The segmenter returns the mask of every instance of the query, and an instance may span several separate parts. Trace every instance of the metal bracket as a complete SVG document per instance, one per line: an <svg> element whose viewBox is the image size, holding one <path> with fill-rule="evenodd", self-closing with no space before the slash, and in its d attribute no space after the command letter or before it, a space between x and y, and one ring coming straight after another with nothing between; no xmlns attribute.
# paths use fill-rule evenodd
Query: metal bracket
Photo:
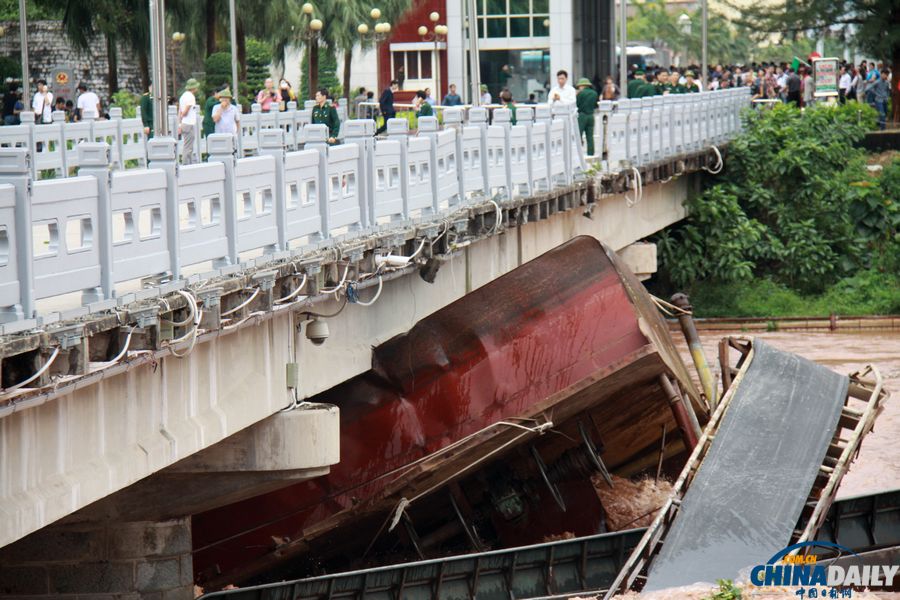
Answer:
<svg viewBox="0 0 900 600"><path fill-rule="evenodd" d="M141 328L152 327L159 324L159 306L156 304L129 310L129 318L135 320L138 327Z"/></svg>
<svg viewBox="0 0 900 600"><path fill-rule="evenodd" d="M84 324L80 323L63 327L47 333L58 343L61 350L65 350L80 345L83 339Z"/></svg>
<svg viewBox="0 0 900 600"><path fill-rule="evenodd" d="M253 275L252 278L253 282L259 287L262 292L270 292L274 287L277 274L275 271L264 271Z"/></svg>

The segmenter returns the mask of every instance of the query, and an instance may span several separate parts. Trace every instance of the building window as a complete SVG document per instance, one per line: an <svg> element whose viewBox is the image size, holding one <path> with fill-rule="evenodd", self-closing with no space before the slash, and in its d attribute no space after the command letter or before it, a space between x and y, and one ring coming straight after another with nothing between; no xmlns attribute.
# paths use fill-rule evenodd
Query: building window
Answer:
<svg viewBox="0 0 900 600"><path fill-rule="evenodd" d="M549 0L480 0L479 24L479 36L483 38L503 38L544 37L549 36Z"/></svg>
<svg viewBox="0 0 900 600"><path fill-rule="evenodd" d="M392 50L392 78L400 81L401 89L410 89L417 90L434 85L432 80L434 70L432 50Z"/></svg>

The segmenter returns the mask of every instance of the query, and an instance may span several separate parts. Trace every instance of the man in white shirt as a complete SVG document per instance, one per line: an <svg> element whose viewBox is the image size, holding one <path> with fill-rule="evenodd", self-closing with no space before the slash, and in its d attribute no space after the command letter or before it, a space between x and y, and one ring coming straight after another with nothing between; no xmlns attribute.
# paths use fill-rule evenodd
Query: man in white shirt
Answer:
<svg viewBox="0 0 900 600"><path fill-rule="evenodd" d="M98 119L101 113L100 106L100 98L93 92L88 91L86 84L82 82L78 86L79 95L77 99L76 114L76 120L80 121L84 119L86 109L94 112L94 117Z"/></svg>
<svg viewBox="0 0 900 600"><path fill-rule="evenodd" d="M219 99L220 103L213 108L212 114L212 118L215 123L215 133L228 133L233 134L237 133L240 120L240 112L235 105L231 104L232 98L232 94L228 88L219 93Z"/></svg>
<svg viewBox="0 0 900 600"><path fill-rule="evenodd" d="M560 69L557 73L557 85L550 90L548 97L550 103L559 102L575 104L576 100L577 92L568 82L568 72Z"/></svg>
<svg viewBox="0 0 900 600"><path fill-rule="evenodd" d="M841 74L839 82L839 99L841 104L844 104L850 91L852 78L850 74L847 70L846 66L841 66L840 70Z"/></svg>
<svg viewBox="0 0 900 600"><path fill-rule="evenodd" d="M179 100L179 108L178 113L183 146L182 149L182 164L187 165L195 163L199 160L195 153L195 140L197 133L197 129L196 114L194 110L196 103L195 93L199 88L199 82L193 78L189 78L185 85L185 90Z"/></svg>
<svg viewBox="0 0 900 600"><path fill-rule="evenodd" d="M49 90L48 86L45 80L39 80L37 83L37 90L33 97L31 106L35 116L35 123L52 123L52 114L53 94Z"/></svg>

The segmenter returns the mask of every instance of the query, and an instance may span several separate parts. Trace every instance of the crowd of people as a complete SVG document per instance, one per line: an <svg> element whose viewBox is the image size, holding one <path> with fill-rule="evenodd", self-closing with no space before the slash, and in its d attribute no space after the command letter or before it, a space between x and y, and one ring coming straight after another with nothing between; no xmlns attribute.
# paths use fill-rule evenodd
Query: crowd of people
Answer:
<svg viewBox="0 0 900 600"><path fill-rule="evenodd" d="M758 101L777 101L794 104L800 107L810 106L818 101L812 66L795 59L792 63L753 63L748 66L742 65L725 66L720 64L711 67L708 76L710 90L744 87L750 88L752 99ZM848 62L839 63L838 97L841 104L853 100L870 104L879 113L879 128L885 128L892 83L891 70L881 63L861 61L858 66ZM683 88L690 80L691 91L700 91L700 86L693 73L700 68L693 66L684 70L674 69L661 69L635 70L629 83L628 97L639 97L648 95L683 92Z"/></svg>
<svg viewBox="0 0 900 600"><path fill-rule="evenodd" d="M62 112L66 122L74 122L82 120L88 110L93 111L94 118L99 118L103 116L100 100L96 93L90 91L85 83L80 83L76 89L77 95L75 101L60 96L55 97L45 80L41 79L36 82L36 89L27 108L23 97L23 90L15 84L11 85L3 95L3 104L2 121L3 125L17 125L21 123L20 115L23 111L30 110L35 114L35 122L39 124L52 122L52 112Z"/></svg>

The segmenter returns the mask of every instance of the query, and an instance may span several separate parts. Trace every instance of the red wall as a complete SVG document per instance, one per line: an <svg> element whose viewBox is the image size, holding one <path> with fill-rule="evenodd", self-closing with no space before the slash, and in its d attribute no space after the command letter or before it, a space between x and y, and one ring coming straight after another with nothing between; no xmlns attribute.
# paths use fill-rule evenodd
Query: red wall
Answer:
<svg viewBox="0 0 900 600"><path fill-rule="evenodd" d="M389 83L391 76L391 63L390 42L423 42L417 31L419 26L425 25L432 31L433 25L429 18L430 13L436 11L440 13L441 17L437 24L446 24L446 0L414 0L413 5L397 23L392 23L392 30L391 37L380 45L379 52L379 68L378 95ZM447 50L439 50L439 56L441 75L441 91L434 91L434 97L440 102L445 94L448 86L447 75ZM413 96L413 91L397 95L397 101L407 100Z"/></svg>

